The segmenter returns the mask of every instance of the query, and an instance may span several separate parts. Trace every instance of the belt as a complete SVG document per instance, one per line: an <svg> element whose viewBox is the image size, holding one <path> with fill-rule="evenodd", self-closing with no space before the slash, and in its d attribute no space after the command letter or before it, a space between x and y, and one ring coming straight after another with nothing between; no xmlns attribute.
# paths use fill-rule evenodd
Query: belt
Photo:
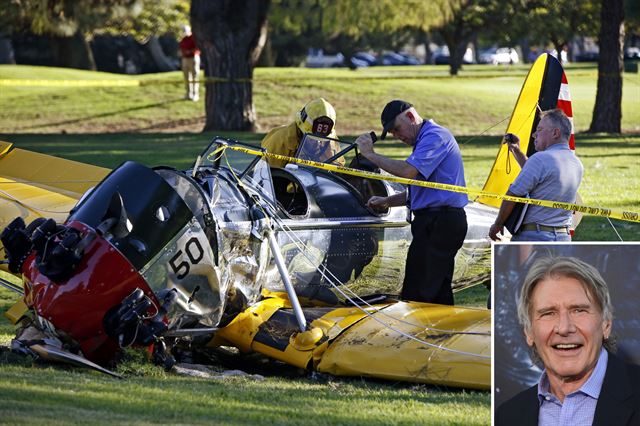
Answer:
<svg viewBox="0 0 640 426"><path fill-rule="evenodd" d="M461 207L443 206L438 206L434 207L429 207L415 210L411 210L415 216L419 216L426 215L432 213L444 212L449 211L460 211L465 209Z"/></svg>
<svg viewBox="0 0 640 426"><path fill-rule="evenodd" d="M546 232L565 233L569 234L569 227L567 226L556 227L552 226L541 225L533 223L525 224L519 229L522 231L542 231Z"/></svg>

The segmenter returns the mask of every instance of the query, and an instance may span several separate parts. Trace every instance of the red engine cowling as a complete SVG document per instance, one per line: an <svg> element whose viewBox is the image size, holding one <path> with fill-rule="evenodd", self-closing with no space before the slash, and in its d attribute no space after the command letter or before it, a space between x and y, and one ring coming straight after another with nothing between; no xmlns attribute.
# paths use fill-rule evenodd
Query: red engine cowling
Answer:
<svg viewBox="0 0 640 426"><path fill-rule="evenodd" d="M33 252L25 262L22 269L25 282L25 298L27 305L34 309L38 316L50 323L62 340L70 338L79 345L85 357L94 362L104 365L113 360L119 348L119 343L105 330L105 315L116 308L137 289L141 290L149 301L150 306L146 312L145 318L158 314L160 305L155 295L143 278L129 261L114 246L97 234L86 248L81 261L75 268L73 275L64 281L55 282L40 272L37 266L36 256ZM93 232L85 225L76 221L65 225L84 233Z"/></svg>

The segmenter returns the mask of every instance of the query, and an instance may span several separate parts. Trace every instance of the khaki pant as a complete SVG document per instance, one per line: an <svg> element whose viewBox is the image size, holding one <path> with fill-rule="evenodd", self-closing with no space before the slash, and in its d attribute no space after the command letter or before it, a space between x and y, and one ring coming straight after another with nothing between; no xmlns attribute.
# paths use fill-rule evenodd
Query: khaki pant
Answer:
<svg viewBox="0 0 640 426"><path fill-rule="evenodd" d="M185 83L186 95L184 97L192 100L198 100L199 96L199 86L198 79L200 68L200 56L197 55L193 57L183 57L181 62Z"/></svg>

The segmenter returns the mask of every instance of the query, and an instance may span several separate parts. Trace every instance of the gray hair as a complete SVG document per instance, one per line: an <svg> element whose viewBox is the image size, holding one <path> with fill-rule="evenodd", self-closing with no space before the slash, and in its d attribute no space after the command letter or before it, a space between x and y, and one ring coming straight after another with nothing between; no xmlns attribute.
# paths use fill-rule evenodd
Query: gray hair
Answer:
<svg viewBox="0 0 640 426"><path fill-rule="evenodd" d="M564 112L560 109L554 109L545 111L540 114L540 120L546 117L552 124L552 125L560 130L561 136L564 141L568 141L571 135L572 131L572 124L570 120Z"/></svg>
<svg viewBox="0 0 640 426"><path fill-rule="evenodd" d="M519 322L528 333L531 328L532 295L536 285L543 280L552 277L568 277L577 279L587 291L589 296L594 299L602 315L604 321L611 321L613 317L613 309L607 284L597 269L581 260L573 257L548 257L537 260L529 270L525 278L518 300L517 310Z"/></svg>

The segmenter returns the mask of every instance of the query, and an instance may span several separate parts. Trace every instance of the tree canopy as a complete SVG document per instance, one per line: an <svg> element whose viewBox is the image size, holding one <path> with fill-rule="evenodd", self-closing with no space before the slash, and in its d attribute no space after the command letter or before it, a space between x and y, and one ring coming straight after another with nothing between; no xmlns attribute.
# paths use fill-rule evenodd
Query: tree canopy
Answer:
<svg viewBox="0 0 640 426"><path fill-rule="evenodd" d="M31 32L38 35L46 35L51 37L52 47L60 65L78 68L96 69L88 42L93 35L104 33L131 35L143 43L155 36L170 32L180 34L180 26L188 23L189 0L0 0L0 25L5 29L16 32Z"/></svg>
<svg viewBox="0 0 640 426"><path fill-rule="evenodd" d="M47 34L70 37L79 32L89 32L104 25L109 20L121 20L128 16L134 16L140 13L143 4L143 0L7 0L0 0L0 18L2 23L19 30L27 29L36 34Z"/></svg>
<svg viewBox="0 0 640 426"><path fill-rule="evenodd" d="M589 36L597 36L600 28L600 2L596 0L583 0L579 1L565 0L556 0L552 1L530 1L522 17L528 24L527 36L532 42L542 44L552 44L558 53L565 46L569 46L572 40L576 35Z"/></svg>
<svg viewBox="0 0 640 426"><path fill-rule="evenodd" d="M104 23L103 28L97 31L112 34L125 34L133 36L139 43L145 43L152 37L169 33L178 36L182 34L183 28L182 27L190 22L189 14L190 4L189 0L142 0L140 9L138 14L125 16L124 18L112 17Z"/></svg>
<svg viewBox="0 0 640 426"><path fill-rule="evenodd" d="M417 31L426 30L441 20L433 3L416 0L381 0L373 2L365 0L274 0L269 17L269 37L276 64L291 65L300 61L310 47L322 48L328 51L342 51L346 57L357 50L398 48L409 40Z"/></svg>

